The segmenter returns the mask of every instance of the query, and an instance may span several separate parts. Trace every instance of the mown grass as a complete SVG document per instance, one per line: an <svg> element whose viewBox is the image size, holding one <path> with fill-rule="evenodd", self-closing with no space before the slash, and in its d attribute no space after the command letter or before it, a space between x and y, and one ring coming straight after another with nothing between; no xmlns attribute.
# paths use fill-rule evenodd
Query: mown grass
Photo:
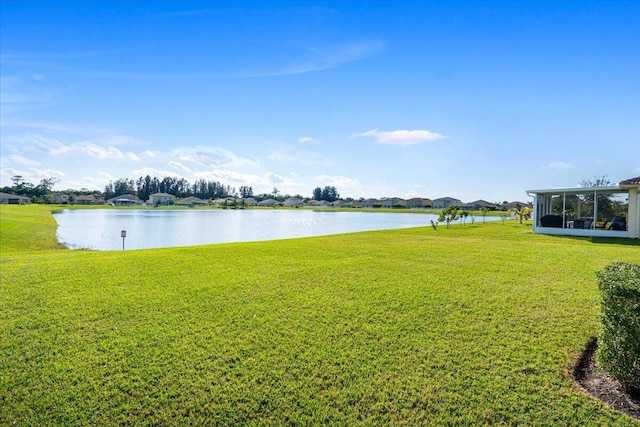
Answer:
<svg viewBox="0 0 640 427"><path fill-rule="evenodd" d="M635 241L575 239L534 235L514 221L439 228L417 228L265 242L120 252L68 251L55 245L55 224L44 207L1 207L0 308L0 424L14 425L482 425L639 425L578 391L569 369L591 336L597 335L599 307L595 272L613 261L638 262L640 245Z"/></svg>

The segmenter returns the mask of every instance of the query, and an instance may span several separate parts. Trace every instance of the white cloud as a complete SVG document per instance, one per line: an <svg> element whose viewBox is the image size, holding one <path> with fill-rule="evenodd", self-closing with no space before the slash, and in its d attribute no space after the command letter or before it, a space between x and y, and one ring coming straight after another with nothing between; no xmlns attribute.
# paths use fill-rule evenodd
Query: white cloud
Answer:
<svg viewBox="0 0 640 427"><path fill-rule="evenodd" d="M31 176L36 178L35 181L40 181L41 179L53 177L58 176L62 177L65 176L65 173L61 171L53 169L45 169L43 170L31 167L29 169Z"/></svg>
<svg viewBox="0 0 640 427"><path fill-rule="evenodd" d="M86 188L91 190L95 190L102 191L107 184L112 181L116 179L110 176L105 176L104 173L100 173L98 177L92 176L84 176L79 180L69 180L65 183L72 189L77 189Z"/></svg>
<svg viewBox="0 0 640 427"><path fill-rule="evenodd" d="M102 144L109 146L115 146L136 145L143 144L143 142L135 138L124 135L113 135L115 136L110 136L101 141Z"/></svg>
<svg viewBox="0 0 640 427"><path fill-rule="evenodd" d="M147 150L142 153L143 154L147 157L154 158L157 156L156 152L149 150Z"/></svg>
<svg viewBox="0 0 640 427"><path fill-rule="evenodd" d="M132 152L128 152L126 156L130 159L133 160L140 160L140 157L136 155L136 154Z"/></svg>
<svg viewBox="0 0 640 427"><path fill-rule="evenodd" d="M369 131L353 135L355 137L372 137L376 139L378 143L392 145L411 145L420 144L429 141L435 141L445 138L445 136L441 134L427 130L405 130L383 131L377 129L373 129Z"/></svg>
<svg viewBox="0 0 640 427"><path fill-rule="evenodd" d="M2 127L11 128L24 128L37 129L49 132L55 132L78 133L86 130L79 128L57 123L45 122L23 121L6 120L2 120Z"/></svg>
<svg viewBox="0 0 640 427"><path fill-rule="evenodd" d="M126 156L118 149L112 146L105 147L91 142L81 142L68 145L63 144L49 150L49 154L54 155L60 155L68 153L74 153L74 152L101 159L121 159Z"/></svg>
<svg viewBox="0 0 640 427"><path fill-rule="evenodd" d="M166 177L177 177L178 179L183 178L188 179L185 177L177 174L173 171L161 170L150 167L144 167L131 171L132 175L126 175L132 177L143 177L147 175L151 177L155 177L161 180Z"/></svg>
<svg viewBox="0 0 640 427"><path fill-rule="evenodd" d="M50 154L51 150L62 150L66 145L61 141L57 139L45 137L41 135L32 133L28 133L23 135L14 137L13 140L18 143L22 150L29 151L43 151Z"/></svg>
<svg viewBox="0 0 640 427"><path fill-rule="evenodd" d="M171 161L167 164L172 167L178 170L180 170L186 172L191 172L191 170L187 167L180 163L180 162Z"/></svg>
<svg viewBox="0 0 640 427"><path fill-rule="evenodd" d="M98 172L98 177L99 175L100 179L104 179L111 180L115 179L112 175L107 172L101 171L102 172Z"/></svg>
<svg viewBox="0 0 640 427"><path fill-rule="evenodd" d="M286 178L279 175L273 173L269 173L268 175L267 173L267 178L269 181L270 182L274 184L281 184L286 182Z"/></svg>
<svg viewBox="0 0 640 427"><path fill-rule="evenodd" d="M283 63L271 66L260 66L256 68L238 72L226 77L235 78L245 78L264 77L283 76L308 73L328 70L337 68L345 64L362 60L382 52L386 47L386 43L376 40L363 40L341 44L335 44L321 47L315 46L307 46L302 52L294 52L289 54L298 58L288 63Z"/></svg>
<svg viewBox="0 0 640 427"><path fill-rule="evenodd" d="M334 160L328 157L313 151L303 150L294 147L282 146L283 147L272 148L267 158L272 161L284 163L293 163L299 165L321 165L325 166L335 164Z"/></svg>
<svg viewBox="0 0 640 427"><path fill-rule="evenodd" d="M37 166L41 165L41 162L35 160L29 159L25 157L17 155L10 155L6 157L8 158L3 158L3 166L6 160L7 165L8 164L17 164L27 166Z"/></svg>
<svg viewBox="0 0 640 427"><path fill-rule="evenodd" d="M314 182L318 182L320 186L321 185L327 185L334 186L338 188L343 187L350 187L358 185L359 183L358 179L342 176L332 176L323 174L314 177Z"/></svg>
<svg viewBox="0 0 640 427"><path fill-rule="evenodd" d="M177 158L183 162L191 163L198 166L210 167L231 166L237 167L257 164L258 163L250 159L239 157L234 153L226 149L218 147L194 146L196 147L180 147L172 151L170 154L172 158Z"/></svg>
<svg viewBox="0 0 640 427"><path fill-rule="evenodd" d="M317 141L315 138L307 136L302 137L298 138L298 142L301 143L316 143Z"/></svg>
<svg viewBox="0 0 640 427"><path fill-rule="evenodd" d="M569 170L573 168L574 167L570 164L566 162L560 161L556 161L549 164L548 163L548 168L556 170Z"/></svg>

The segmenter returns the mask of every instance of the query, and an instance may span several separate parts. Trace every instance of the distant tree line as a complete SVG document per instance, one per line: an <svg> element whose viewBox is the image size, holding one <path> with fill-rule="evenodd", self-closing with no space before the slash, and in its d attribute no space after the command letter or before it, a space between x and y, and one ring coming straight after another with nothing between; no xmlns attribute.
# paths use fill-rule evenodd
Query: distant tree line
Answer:
<svg viewBox="0 0 640 427"><path fill-rule="evenodd" d="M173 195L179 198L194 196L203 199L210 199L230 197L237 197L237 192L234 188L216 181L207 181L203 179L198 180L191 184L185 178L171 177L165 177L161 179L147 175L144 177L140 177L136 180L123 178L110 183L105 186L104 195L105 199L109 199L115 197L125 194L135 195L142 200L148 200L151 194L160 193L165 193ZM250 197L253 192L252 187L241 187L244 197Z"/></svg>

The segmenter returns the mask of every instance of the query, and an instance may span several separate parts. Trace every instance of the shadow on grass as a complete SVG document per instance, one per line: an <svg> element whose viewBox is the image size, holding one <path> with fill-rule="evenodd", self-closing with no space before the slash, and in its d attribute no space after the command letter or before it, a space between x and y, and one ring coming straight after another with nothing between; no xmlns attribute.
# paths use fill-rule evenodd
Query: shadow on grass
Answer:
<svg viewBox="0 0 640 427"><path fill-rule="evenodd" d="M597 244L612 244L622 246L640 246L640 239L625 238L605 237L581 236L568 236L548 235L548 236L556 239L567 240L572 240L583 241L592 243Z"/></svg>
<svg viewBox="0 0 640 427"><path fill-rule="evenodd" d="M640 420L640 393L627 390L617 381L609 377L605 371L599 368L596 364L597 338L593 336L589 341L573 369L573 377L583 391L604 403L613 409L623 413L635 419Z"/></svg>

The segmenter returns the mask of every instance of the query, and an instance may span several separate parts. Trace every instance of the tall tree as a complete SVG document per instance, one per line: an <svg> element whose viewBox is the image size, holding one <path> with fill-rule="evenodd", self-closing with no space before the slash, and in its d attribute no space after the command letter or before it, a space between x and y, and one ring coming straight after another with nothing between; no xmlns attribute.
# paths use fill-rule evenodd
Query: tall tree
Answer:
<svg viewBox="0 0 640 427"><path fill-rule="evenodd" d="M244 199L244 198L248 198L253 197L253 190L251 186L241 186L240 189L240 197Z"/></svg>
<svg viewBox="0 0 640 427"><path fill-rule="evenodd" d="M325 186L323 190L322 191L321 200L324 200L328 202L332 202L339 199L339 195L336 188L332 186Z"/></svg>
<svg viewBox="0 0 640 427"><path fill-rule="evenodd" d="M317 200L318 201L322 200L322 190L320 187L316 187L313 191L313 200Z"/></svg>
<svg viewBox="0 0 640 427"><path fill-rule="evenodd" d="M136 193L134 185L134 181L131 179L122 178L117 180L113 183L113 192L115 196L126 194L134 194Z"/></svg>

